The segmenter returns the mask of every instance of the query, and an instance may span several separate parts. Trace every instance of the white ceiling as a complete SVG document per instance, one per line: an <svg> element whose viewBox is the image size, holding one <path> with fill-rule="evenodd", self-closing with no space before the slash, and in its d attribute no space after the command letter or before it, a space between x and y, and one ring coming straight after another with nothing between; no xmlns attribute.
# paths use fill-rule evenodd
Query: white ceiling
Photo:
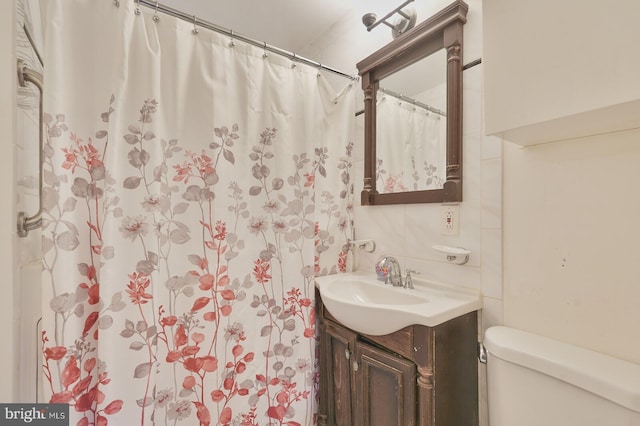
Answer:
<svg viewBox="0 0 640 426"><path fill-rule="evenodd" d="M382 0L160 0L160 3L220 26L249 37L292 52L298 52L329 30L332 25L348 15L356 14L360 16L368 12L373 12L383 16L403 2L402 1Z"/></svg>

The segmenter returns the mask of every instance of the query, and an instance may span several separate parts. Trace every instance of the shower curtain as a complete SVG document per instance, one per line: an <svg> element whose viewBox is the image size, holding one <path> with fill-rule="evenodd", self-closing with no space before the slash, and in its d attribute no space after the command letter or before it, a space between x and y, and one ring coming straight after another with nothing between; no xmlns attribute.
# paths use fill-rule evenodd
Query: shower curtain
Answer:
<svg viewBox="0 0 640 426"><path fill-rule="evenodd" d="M45 29L46 128L43 250L43 368L49 401L70 404L71 425L314 425L318 382L314 306L314 276L346 270L346 244L351 235L351 160L354 100L352 83L337 95L317 70L206 30L194 31L193 24L145 9L138 15L134 1L90 0L48 0L43 2Z"/></svg>
<svg viewBox="0 0 640 426"><path fill-rule="evenodd" d="M388 193L442 188L446 177L446 118L419 106L379 91L376 116L377 148L376 189L381 193Z"/></svg>

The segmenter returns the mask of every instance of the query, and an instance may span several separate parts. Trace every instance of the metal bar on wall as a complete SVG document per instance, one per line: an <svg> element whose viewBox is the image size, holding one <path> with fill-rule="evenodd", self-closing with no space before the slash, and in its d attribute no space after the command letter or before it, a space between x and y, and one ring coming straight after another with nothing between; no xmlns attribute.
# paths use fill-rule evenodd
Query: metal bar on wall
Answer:
<svg viewBox="0 0 640 426"><path fill-rule="evenodd" d="M32 83L37 87L40 93L39 106L39 169L38 173L39 189L39 207L37 212L33 216L29 216L24 212L18 212L17 232L20 237L26 237L29 231L37 229L42 226L42 207L43 185L42 173L44 161L44 140L43 129L44 123L43 118L43 79L41 74L29 68L22 59L17 61L18 81L21 87L26 87L27 83Z"/></svg>

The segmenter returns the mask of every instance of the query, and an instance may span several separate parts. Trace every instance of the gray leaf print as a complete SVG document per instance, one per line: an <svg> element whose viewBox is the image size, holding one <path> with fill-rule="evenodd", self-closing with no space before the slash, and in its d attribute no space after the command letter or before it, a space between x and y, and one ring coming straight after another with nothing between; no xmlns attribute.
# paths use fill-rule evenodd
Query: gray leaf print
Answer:
<svg viewBox="0 0 640 426"><path fill-rule="evenodd" d="M69 231L66 231L56 236L56 245L61 249L67 251L73 251L79 244L79 240L73 232Z"/></svg>

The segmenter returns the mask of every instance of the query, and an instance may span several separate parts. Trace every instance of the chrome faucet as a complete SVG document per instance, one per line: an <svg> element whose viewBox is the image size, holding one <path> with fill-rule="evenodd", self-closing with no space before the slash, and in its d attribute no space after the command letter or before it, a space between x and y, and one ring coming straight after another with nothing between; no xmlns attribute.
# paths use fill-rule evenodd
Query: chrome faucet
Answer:
<svg viewBox="0 0 640 426"><path fill-rule="evenodd" d="M391 256L384 256L377 262L376 269L387 270L385 284L390 284L396 287L402 286L402 275L400 266L398 260Z"/></svg>

